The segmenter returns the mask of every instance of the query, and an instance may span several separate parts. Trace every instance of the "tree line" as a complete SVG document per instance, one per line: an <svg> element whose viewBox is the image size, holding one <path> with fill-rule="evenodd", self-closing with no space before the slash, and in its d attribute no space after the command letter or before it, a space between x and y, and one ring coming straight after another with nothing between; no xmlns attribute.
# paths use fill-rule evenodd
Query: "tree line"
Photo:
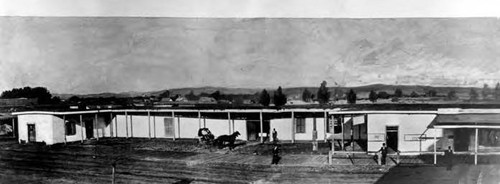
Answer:
<svg viewBox="0 0 500 184"><path fill-rule="evenodd" d="M244 104L244 100L249 100L253 103L257 103L263 106L270 106L272 102L276 106L282 106L287 104L288 98L280 85L276 90L272 91L272 94L265 89L258 93L252 94L224 94L219 91L211 93L201 93L196 96L192 90L183 97L190 101L196 101L203 97L210 97L219 102L228 102L238 105ZM23 87L1 92L0 98L37 98L39 104L61 104L61 98L51 95L50 91L43 87ZM456 91L452 89L445 94L440 94L434 89L429 89L423 94L419 94L413 91L406 96L400 88L396 88L391 95L385 91L377 91L371 90L368 96L368 100L375 102L379 99L398 99L402 97L442 97L448 100L457 100L458 96ZM334 95L328 89L326 81L322 81L316 91L311 91L307 88L303 90L301 97L304 102L311 102L316 101L322 105L328 104L332 99L337 100L339 92L335 88ZM491 89L486 83L480 92L477 92L475 88L470 88L469 94L469 101L478 101L480 97L484 100L500 100L500 83L497 83L495 88ZM81 98L74 96L65 101L68 103L79 103L84 102L87 104L115 104L126 105L130 101L124 98L117 98L113 97L109 98ZM351 88L345 95L346 102L350 104L355 104L358 98L356 92ZM161 99L167 98L174 102L181 97L179 94L173 95L167 89L157 97Z"/></svg>
<svg viewBox="0 0 500 184"><path fill-rule="evenodd" d="M25 87L21 88L14 88L11 90L7 90L2 92L0 96L0 98L11 98L9 99L16 98L36 98L38 103L41 104L57 104L61 102L60 98L51 94L50 91L43 87L33 87L35 88L28 87Z"/></svg>

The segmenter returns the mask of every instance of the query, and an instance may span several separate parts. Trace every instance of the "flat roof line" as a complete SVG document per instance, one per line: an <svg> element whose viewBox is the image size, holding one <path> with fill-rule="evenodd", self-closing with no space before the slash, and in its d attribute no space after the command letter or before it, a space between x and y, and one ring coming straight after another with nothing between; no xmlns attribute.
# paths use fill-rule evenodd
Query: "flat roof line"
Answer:
<svg viewBox="0 0 500 184"><path fill-rule="evenodd" d="M225 110L211 109L213 110L178 109L105 109L101 110L75 111L58 112L48 111L32 111L16 112L11 114L14 115L42 114L61 115L81 114L104 113L109 113L140 112L144 113L151 112L189 112L196 113L194 112L209 113L261 113L289 113L293 112L300 113L322 113L326 112L330 114L438 114L438 111L393 111L395 110L389 111L343 111L340 109L329 110L323 109L297 109L275 110L268 109L256 110L237 110L233 109Z"/></svg>

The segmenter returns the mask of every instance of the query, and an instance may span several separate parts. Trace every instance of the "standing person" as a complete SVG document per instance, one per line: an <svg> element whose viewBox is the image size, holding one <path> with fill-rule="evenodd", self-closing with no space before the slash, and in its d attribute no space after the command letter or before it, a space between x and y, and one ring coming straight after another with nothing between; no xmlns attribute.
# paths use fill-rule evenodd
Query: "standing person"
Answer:
<svg viewBox="0 0 500 184"><path fill-rule="evenodd" d="M387 151L388 151L385 143L383 143L383 144L379 151L381 156L381 165L385 165L386 163Z"/></svg>
<svg viewBox="0 0 500 184"><path fill-rule="evenodd" d="M272 163L270 164L274 164L277 165L280 159L281 159L279 155L280 152L279 145L275 144L272 151L273 158L272 159Z"/></svg>
<svg viewBox="0 0 500 184"><path fill-rule="evenodd" d="M445 151L445 157L447 165L447 170L452 170L453 162L453 150L451 149L451 145L450 147L449 145L448 150Z"/></svg>
<svg viewBox="0 0 500 184"><path fill-rule="evenodd" d="M273 128L272 135L274 144L275 143L278 141L277 135L278 135L277 131Z"/></svg>

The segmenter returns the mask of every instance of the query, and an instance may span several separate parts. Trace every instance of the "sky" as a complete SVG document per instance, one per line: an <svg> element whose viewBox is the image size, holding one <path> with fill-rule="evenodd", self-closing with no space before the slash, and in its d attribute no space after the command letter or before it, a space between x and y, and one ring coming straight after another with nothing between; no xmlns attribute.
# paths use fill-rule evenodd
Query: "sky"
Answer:
<svg viewBox="0 0 500 184"><path fill-rule="evenodd" d="M268 8L270 2L252 0L239 4L218 0L219 6L211 4L196 4L197 0L189 0L184 3L173 1L167 4L152 0L138 4L130 0L125 0L119 5L113 0L94 0L71 4L56 0L50 0L53 4L32 0L21 0L33 4L21 9L19 4L0 0L0 49L0 91L25 86L44 86L56 93L91 93L159 90L173 88L211 86L224 87L263 88L317 86L324 80L330 85L353 86L373 84L419 85L480 87L486 83L492 86L500 80L500 22L495 11L488 6L467 1L453 1L458 3L419 4L413 1L397 4L371 4L363 0L339 1L324 8L330 1L315 1L311 3L295 0L283 5L288 10Z"/></svg>

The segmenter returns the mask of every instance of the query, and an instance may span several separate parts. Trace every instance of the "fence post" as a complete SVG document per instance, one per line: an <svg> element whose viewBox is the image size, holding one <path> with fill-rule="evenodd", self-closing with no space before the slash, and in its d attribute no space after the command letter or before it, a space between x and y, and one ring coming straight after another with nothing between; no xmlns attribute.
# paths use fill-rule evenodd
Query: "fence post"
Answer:
<svg viewBox="0 0 500 184"><path fill-rule="evenodd" d="M332 151L329 151L328 154L328 164L331 165L332 165L332 155L333 157Z"/></svg>
<svg viewBox="0 0 500 184"><path fill-rule="evenodd" d="M397 163L395 164L399 165L400 163L400 152L398 149L397 154Z"/></svg>

